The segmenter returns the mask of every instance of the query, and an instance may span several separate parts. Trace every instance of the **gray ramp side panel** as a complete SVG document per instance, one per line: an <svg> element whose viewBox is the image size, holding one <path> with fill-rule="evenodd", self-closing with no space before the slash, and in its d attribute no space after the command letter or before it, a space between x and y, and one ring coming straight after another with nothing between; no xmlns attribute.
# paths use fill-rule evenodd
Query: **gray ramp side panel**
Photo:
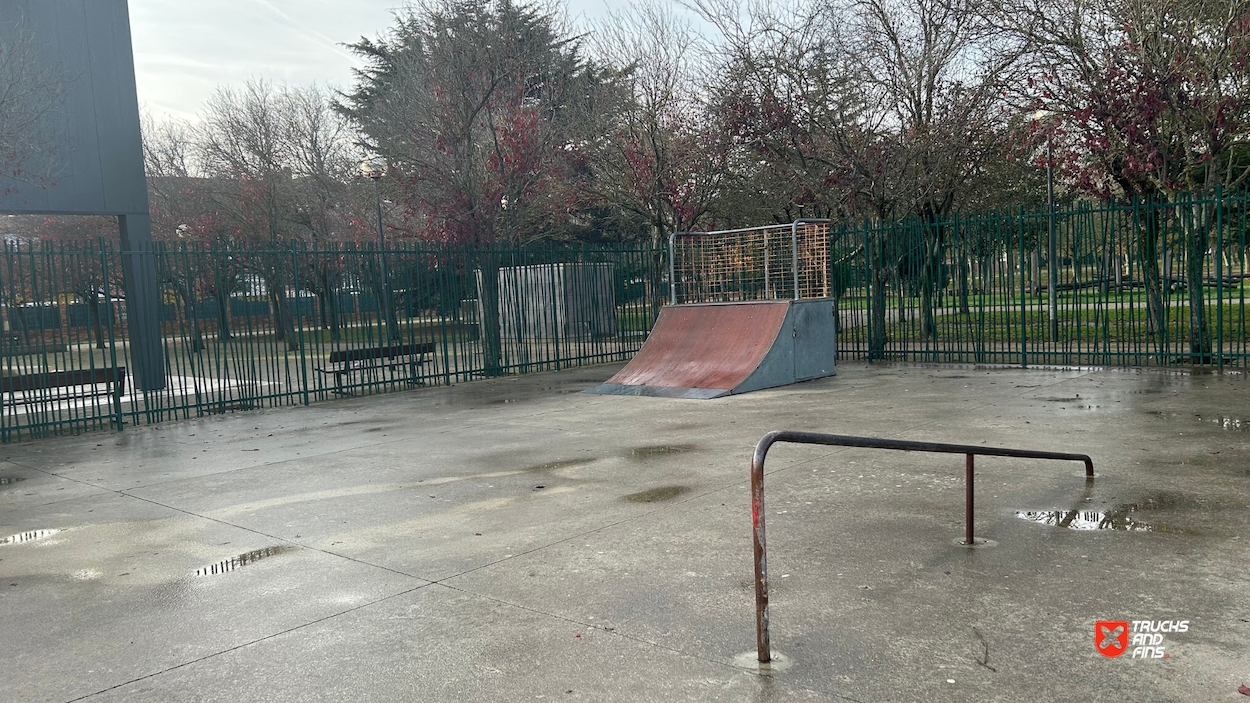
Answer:
<svg viewBox="0 0 1250 703"><path fill-rule="evenodd" d="M836 337L833 321L832 300L793 301L775 341L759 366L749 377L732 391L737 394L792 384L800 381L835 375Z"/></svg>
<svg viewBox="0 0 1250 703"><path fill-rule="evenodd" d="M836 359L837 343L834 302L829 299L823 300L804 301L796 304L793 310L796 331L794 342L795 382L836 375L835 363Z"/></svg>

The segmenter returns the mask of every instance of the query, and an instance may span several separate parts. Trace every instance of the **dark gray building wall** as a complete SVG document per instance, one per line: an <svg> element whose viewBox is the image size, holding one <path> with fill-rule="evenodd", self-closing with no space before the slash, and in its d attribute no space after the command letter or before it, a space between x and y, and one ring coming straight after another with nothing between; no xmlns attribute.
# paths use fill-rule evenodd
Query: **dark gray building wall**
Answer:
<svg viewBox="0 0 1250 703"><path fill-rule="evenodd" d="M130 346L139 388L147 391L164 388L164 373L157 314L158 294L151 245L151 229L127 0L0 0L0 47L11 47L19 32L32 40L19 44L34 56L16 56L14 66L34 66L39 69L38 82L47 84L45 93L59 96L49 109L35 112L38 116L31 126L40 155L33 177L13 178L10 172L0 173L0 214L117 215L124 256Z"/></svg>
<svg viewBox="0 0 1250 703"><path fill-rule="evenodd" d="M51 169L42 185L25 183L0 174L0 211L16 214L131 214L148 212L138 105L127 4L125 0L0 0L0 39L25 29L36 39L30 45L37 54L37 64L49 70L61 94L59 102L37 125L44 139L53 141Z"/></svg>

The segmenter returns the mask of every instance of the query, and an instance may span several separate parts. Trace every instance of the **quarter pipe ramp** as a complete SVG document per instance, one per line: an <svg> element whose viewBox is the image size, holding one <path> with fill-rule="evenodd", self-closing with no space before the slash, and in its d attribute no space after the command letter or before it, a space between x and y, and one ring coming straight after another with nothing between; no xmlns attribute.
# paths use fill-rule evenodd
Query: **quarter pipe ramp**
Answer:
<svg viewBox="0 0 1250 703"><path fill-rule="evenodd" d="M836 338L832 299L675 305L664 307L647 341L625 368L588 393L706 399L776 387L835 374Z"/></svg>

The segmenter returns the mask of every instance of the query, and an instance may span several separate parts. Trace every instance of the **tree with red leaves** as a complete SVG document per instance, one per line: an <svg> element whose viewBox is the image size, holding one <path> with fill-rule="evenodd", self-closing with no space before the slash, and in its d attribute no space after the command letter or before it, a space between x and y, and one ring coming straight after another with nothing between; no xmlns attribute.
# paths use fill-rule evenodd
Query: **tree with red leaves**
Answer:
<svg viewBox="0 0 1250 703"><path fill-rule="evenodd" d="M1189 348L1193 363L1211 362L1211 339L1203 289L1207 252L1211 248L1218 193L1243 186L1250 177L1250 143L1250 5L1219 0L1183 0L1076 3L1069 0L1010 0L1001 11L1033 48L1034 76L1021 92L1033 107L1052 112L1055 118L1033 124L1035 136L1053 140L1059 172L1077 189L1102 198L1129 197L1146 205L1135 236L1145 272L1148 309L1162 355L1167 323L1160 258L1168 236L1176 240L1176 249L1184 258L1189 311ZM1194 192L1206 194L1196 202L1191 196Z"/></svg>
<svg viewBox="0 0 1250 703"><path fill-rule="evenodd" d="M385 158L402 186L401 199L407 216L427 241L485 246L549 238L572 219L585 173L581 146L593 137L586 129L600 74L582 58L577 41L563 30L552 11L507 0L427 0L398 11L390 35L376 40L363 39L351 47L367 64L357 72L356 86L338 107L360 130L365 147ZM498 264L487 257L479 270L482 320L498 320ZM485 324L482 345L488 373L497 373L503 356L496 326Z"/></svg>
<svg viewBox="0 0 1250 703"><path fill-rule="evenodd" d="M401 183L406 216L427 240L449 243L523 242L548 236L568 221L577 204L578 184L583 177L581 146L589 137L585 119L594 103L598 73L582 59L577 43L560 26L554 14L534 6L502 0L430 0L400 10L389 36L375 40L363 39L350 48L367 62L357 73L356 86L338 107L361 131L365 147L384 157Z"/></svg>

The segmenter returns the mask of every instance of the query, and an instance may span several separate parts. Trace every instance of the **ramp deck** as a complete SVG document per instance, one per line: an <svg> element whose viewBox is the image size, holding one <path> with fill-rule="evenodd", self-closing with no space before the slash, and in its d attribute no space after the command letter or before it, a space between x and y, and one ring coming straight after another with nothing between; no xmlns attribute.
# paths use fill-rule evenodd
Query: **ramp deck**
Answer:
<svg viewBox="0 0 1250 703"><path fill-rule="evenodd" d="M836 345L830 300L797 301L773 300L766 301L665 306L645 345L625 368L590 393L707 399L783 385L833 374Z"/></svg>

